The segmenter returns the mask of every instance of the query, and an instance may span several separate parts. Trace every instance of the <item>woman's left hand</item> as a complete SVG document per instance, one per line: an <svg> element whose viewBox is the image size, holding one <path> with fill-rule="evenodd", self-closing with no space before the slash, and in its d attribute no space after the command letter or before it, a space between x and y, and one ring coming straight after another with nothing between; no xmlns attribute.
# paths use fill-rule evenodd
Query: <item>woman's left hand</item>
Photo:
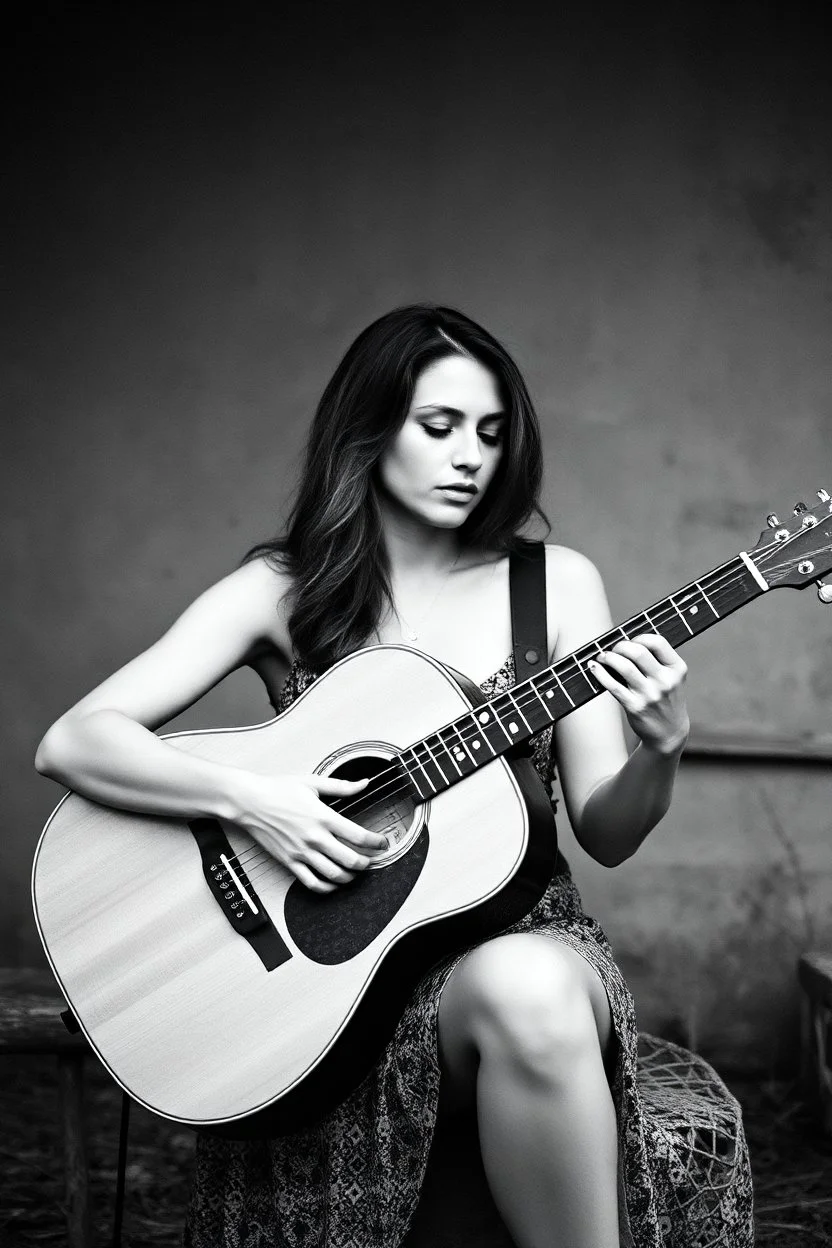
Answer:
<svg viewBox="0 0 832 1248"><path fill-rule="evenodd" d="M629 641L623 640L588 663L593 678L620 703L632 729L646 746L659 754L670 755L680 752L686 742L690 726L684 690L687 666L667 640L658 634L642 634Z"/></svg>

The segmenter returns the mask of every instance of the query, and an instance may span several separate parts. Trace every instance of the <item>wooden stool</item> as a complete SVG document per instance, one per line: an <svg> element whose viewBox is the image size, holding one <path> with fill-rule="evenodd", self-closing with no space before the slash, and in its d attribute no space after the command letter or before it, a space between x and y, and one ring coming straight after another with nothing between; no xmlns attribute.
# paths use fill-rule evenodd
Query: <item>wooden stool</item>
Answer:
<svg viewBox="0 0 832 1248"><path fill-rule="evenodd" d="M67 1006L49 971L32 968L10 969L0 967L0 1054L54 1054L57 1060L64 1148L68 1242L69 1248L92 1248L87 1157L83 1121L83 1063L90 1050L83 1036L69 1034L59 1015Z"/></svg>
<svg viewBox="0 0 832 1248"><path fill-rule="evenodd" d="M803 991L801 999L801 1078L805 1094L811 1106L820 1109L822 1127L827 1134L832 1135L832 955L812 952L802 955L798 963L798 979Z"/></svg>

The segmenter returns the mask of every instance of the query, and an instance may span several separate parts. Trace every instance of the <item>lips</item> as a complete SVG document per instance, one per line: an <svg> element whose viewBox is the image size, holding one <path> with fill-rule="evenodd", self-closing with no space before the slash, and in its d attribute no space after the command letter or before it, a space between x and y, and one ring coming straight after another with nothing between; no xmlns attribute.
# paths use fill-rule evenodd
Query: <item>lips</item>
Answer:
<svg viewBox="0 0 832 1248"><path fill-rule="evenodd" d="M478 488L473 484L468 484L454 483L439 487L441 490L467 496L473 496L478 492Z"/></svg>

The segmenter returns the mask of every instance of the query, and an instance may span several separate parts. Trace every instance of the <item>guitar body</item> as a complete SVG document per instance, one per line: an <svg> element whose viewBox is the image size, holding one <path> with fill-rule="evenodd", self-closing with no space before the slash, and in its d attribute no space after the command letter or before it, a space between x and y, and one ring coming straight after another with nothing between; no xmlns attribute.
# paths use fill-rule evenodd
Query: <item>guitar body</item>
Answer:
<svg viewBox="0 0 832 1248"><path fill-rule="evenodd" d="M384 786L346 813L364 826L388 830L389 850L350 883L327 895L312 893L235 826L115 812L69 792L53 813L38 844L33 871L33 902L41 938L59 984L93 1049L118 1083L139 1103L169 1119L236 1138L297 1130L339 1103L373 1067L419 977L442 956L499 930L527 912L543 892L554 867L556 841L552 809L529 757L498 758L424 803L402 784ZM357 777L382 768L410 743L486 701L476 685L419 652L403 646L379 646L356 652L319 677L283 715L257 727L180 733L165 738L174 747L217 762L269 774L321 774ZM207 881L205 865L215 854L198 834L221 833L237 871L230 885L246 884L265 926L247 940ZM230 879L217 859L215 878Z"/></svg>

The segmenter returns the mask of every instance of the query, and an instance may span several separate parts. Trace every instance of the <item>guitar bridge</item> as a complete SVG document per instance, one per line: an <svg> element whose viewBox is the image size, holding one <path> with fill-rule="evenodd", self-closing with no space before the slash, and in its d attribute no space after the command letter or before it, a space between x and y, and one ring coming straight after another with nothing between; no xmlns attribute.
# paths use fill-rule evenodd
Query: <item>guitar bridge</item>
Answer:
<svg viewBox="0 0 832 1248"><path fill-rule="evenodd" d="M199 847L204 876L213 896L232 928L249 942L269 971L291 958L291 952L274 926L269 915L236 857L219 821L209 818L200 818L188 821L188 826Z"/></svg>

